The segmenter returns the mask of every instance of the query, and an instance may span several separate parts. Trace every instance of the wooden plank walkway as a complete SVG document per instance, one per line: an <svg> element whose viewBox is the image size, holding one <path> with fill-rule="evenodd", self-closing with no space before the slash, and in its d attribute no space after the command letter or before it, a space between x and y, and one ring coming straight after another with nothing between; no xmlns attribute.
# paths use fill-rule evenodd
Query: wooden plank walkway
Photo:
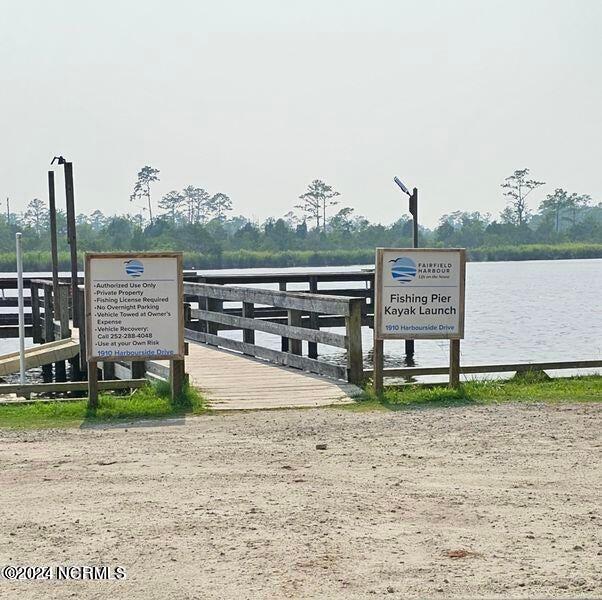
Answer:
<svg viewBox="0 0 602 600"><path fill-rule="evenodd" d="M261 360L202 344L189 343L189 354L186 358L186 370L189 375L191 384L199 390L207 400L210 408L216 410L233 410L279 408L302 408L352 403L362 392L359 387L340 381L336 381L288 367L282 367Z"/></svg>

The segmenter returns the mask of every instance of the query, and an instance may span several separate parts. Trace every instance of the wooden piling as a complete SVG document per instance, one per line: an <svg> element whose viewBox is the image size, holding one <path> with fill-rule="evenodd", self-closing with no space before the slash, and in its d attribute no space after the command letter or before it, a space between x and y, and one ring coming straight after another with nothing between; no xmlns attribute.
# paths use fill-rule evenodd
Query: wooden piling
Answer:
<svg viewBox="0 0 602 600"><path fill-rule="evenodd" d="M71 277L71 288L72 306L74 326L84 329L84 322L78 322L78 318L79 312L77 304L79 303L78 288L78 268L77 255L76 232L75 211L74 200L73 177L72 162L65 162L64 167L66 202L67 226L68 243L70 247Z"/></svg>
<svg viewBox="0 0 602 600"><path fill-rule="evenodd" d="M58 256L57 231L57 218L55 198L54 171L50 170L48 174L49 212L50 227L51 247L52 273L53 290L55 305L55 314L60 319L61 304L59 298Z"/></svg>

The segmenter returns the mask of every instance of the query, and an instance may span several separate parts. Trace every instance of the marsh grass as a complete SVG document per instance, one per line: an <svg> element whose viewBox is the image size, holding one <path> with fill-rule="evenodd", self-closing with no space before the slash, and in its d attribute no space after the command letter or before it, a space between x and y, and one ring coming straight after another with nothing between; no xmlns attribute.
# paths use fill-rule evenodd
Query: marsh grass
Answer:
<svg viewBox="0 0 602 600"><path fill-rule="evenodd" d="M184 252L184 264L186 269L253 268L270 268L336 266L370 264L374 263L374 248L356 249L291 250L278 251L256 250L226 250L217 254L193 252ZM468 250L469 261L505 261L598 258L602 258L602 244L592 243L566 243L564 244L534 244L472 248ZM26 271L50 271L52 262L50 251L24 251L24 267ZM0 271L10 272L15 270L15 253L0 253ZM69 270L70 258L68 252L59 252L59 269Z"/></svg>

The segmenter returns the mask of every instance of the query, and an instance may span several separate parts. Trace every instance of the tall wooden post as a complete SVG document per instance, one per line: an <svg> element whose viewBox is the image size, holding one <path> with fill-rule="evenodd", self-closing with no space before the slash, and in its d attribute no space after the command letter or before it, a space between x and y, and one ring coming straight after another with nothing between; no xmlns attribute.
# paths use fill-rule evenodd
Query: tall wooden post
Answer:
<svg viewBox="0 0 602 600"><path fill-rule="evenodd" d="M450 339L450 357L449 386L456 389L460 384L460 339Z"/></svg>
<svg viewBox="0 0 602 600"><path fill-rule="evenodd" d="M79 312L78 309L79 298L77 293L78 287L78 272L77 255L76 232L73 179L72 162L65 162L64 167L66 202L67 226L68 242L70 247L71 271L71 286L72 306L74 326L83 328L84 324L77 321Z"/></svg>
<svg viewBox="0 0 602 600"><path fill-rule="evenodd" d="M58 256L57 235L57 227L54 176L54 171L50 170L48 173L49 210L51 242L52 276L55 307L55 312L58 318L61 319L61 304L59 300Z"/></svg>

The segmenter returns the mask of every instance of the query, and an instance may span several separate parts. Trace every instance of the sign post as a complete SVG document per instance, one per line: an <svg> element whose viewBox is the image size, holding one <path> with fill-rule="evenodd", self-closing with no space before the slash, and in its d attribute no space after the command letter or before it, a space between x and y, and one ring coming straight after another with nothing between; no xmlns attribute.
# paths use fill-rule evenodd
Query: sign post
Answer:
<svg viewBox="0 0 602 600"><path fill-rule="evenodd" d="M85 303L89 396L89 407L96 407L98 398L97 363L123 361L143 363L147 360L170 360L170 377L172 381L172 395L181 393L184 375L183 286L182 253L174 252L148 253L85 253Z"/></svg>
<svg viewBox="0 0 602 600"><path fill-rule="evenodd" d="M412 249L376 248L374 348L374 390L380 396L383 388L383 342L387 339L450 339L450 386L457 387L459 383L460 341L464 336L465 249Z"/></svg>

